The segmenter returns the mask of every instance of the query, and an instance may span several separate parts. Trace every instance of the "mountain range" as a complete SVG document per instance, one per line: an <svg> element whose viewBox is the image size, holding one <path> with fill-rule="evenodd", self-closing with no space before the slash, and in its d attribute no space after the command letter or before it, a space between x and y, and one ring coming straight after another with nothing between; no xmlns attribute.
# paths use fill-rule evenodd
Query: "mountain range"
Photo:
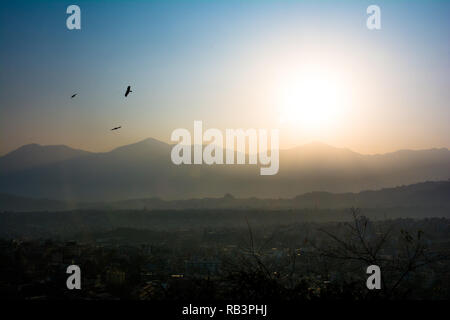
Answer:
<svg viewBox="0 0 450 320"><path fill-rule="evenodd" d="M347 209L353 207L368 209L387 209L400 208L420 212L426 217L441 212L450 215L450 181L439 181L437 182L426 182L410 185L371 191L364 191L357 193L344 193L312 192L300 195L293 198L274 199L248 198L237 198L228 193L224 197L208 198L201 198L181 200L164 200L160 198L148 198L103 202L79 202L29 198L6 194L0 194L0 211L16 211L20 212L39 211L97 210L147 210L220 209L249 209L272 210L319 209L324 210Z"/></svg>
<svg viewBox="0 0 450 320"><path fill-rule="evenodd" d="M374 155L363 155L347 149L337 148L320 143L313 143L290 149L280 150L279 171L277 175L269 176L260 176L258 165L174 165L170 158L172 145L150 138L140 142L120 147L109 152L97 153L78 150L65 146L42 146L35 144L24 146L0 158L0 193L11 194L21 197L46 198L73 203L86 202L107 202L127 199L146 198L159 198L167 200L213 197L221 197L225 194L230 193L237 197L280 198L291 198L314 191L333 193L354 193L366 190L377 190L428 181L444 181L450 178L450 151L446 148L423 150L402 150L390 153Z"/></svg>

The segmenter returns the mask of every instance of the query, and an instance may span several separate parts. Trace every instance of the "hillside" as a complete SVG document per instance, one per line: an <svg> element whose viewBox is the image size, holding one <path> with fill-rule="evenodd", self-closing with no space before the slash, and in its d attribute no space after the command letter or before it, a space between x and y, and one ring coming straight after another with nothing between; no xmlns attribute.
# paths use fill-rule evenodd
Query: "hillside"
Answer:
<svg viewBox="0 0 450 320"><path fill-rule="evenodd" d="M270 210L303 209L347 209L351 207L356 207L370 209L395 208L404 208L421 209L440 208L450 213L450 181L440 181L438 182L428 182L373 191L364 191L357 193L342 193L314 192L299 195L293 198L279 199L245 198L236 198L230 194L216 198L203 198L183 200L163 200L159 198L148 198L106 202L71 202L41 199L26 198L4 194L0 194L0 211L62 211L78 209L103 210L167 210L190 209L253 209Z"/></svg>
<svg viewBox="0 0 450 320"><path fill-rule="evenodd" d="M413 184L425 181L447 180L450 176L450 151L446 149L437 149L410 151L401 151L380 155L363 155L347 150L316 143L292 149L280 151L280 165L279 174L272 176L261 176L257 165L174 165L170 158L171 145L153 139L147 139L137 143L121 147L105 153L89 153L66 148L33 145L24 147L0 158L0 192L28 197L53 199L69 201L111 201L123 199L157 197L165 199L179 199L220 197L229 192L237 197L288 198L314 191L337 193L357 192Z"/></svg>

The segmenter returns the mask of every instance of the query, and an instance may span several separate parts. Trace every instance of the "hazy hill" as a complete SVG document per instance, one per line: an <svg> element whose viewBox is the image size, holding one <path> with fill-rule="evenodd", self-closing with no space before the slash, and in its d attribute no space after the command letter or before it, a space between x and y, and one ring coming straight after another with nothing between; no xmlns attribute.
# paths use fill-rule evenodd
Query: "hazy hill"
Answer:
<svg viewBox="0 0 450 320"><path fill-rule="evenodd" d="M28 144L17 149L0 158L0 174L4 174L36 167L55 163L89 154L89 152L75 149L63 145L47 146L43 146L36 144Z"/></svg>
<svg viewBox="0 0 450 320"><path fill-rule="evenodd" d="M372 191L364 191L357 193L344 193L312 192L297 196L293 198L279 199L237 198L229 194L222 197L212 198L203 198L183 200L163 200L159 198L150 198L105 202L81 202L77 203L44 199L36 199L0 194L0 211L61 211L77 209L106 210L144 210L211 209L253 209L272 210L295 209L347 209L353 207L378 209L383 208L412 208L416 210L422 208L425 213L429 212L431 217L434 208L440 208L442 212L450 213L450 181L441 181L437 182L427 182L411 185Z"/></svg>
<svg viewBox="0 0 450 320"><path fill-rule="evenodd" d="M128 200L124 201L115 201L103 205L107 208L112 209L214 209L334 209L344 209L353 207L368 208L415 208L419 207L428 208L439 207L446 208L450 212L450 181L440 181L438 182L427 182L405 186L371 191L364 191L357 193L344 193L312 192L300 195L293 198L279 199L243 198L237 198L228 194L223 197L167 201L157 198Z"/></svg>
<svg viewBox="0 0 450 320"><path fill-rule="evenodd" d="M346 149L335 148L324 144L316 143L280 151L280 172L274 176L260 176L258 167L253 165L173 165L170 159L171 145L152 139L147 139L137 143L121 147L105 153L89 153L64 147L25 146L5 156L0 158L0 192L22 196L77 201L107 201L131 198L141 198L158 197L165 199L181 199L211 197L218 197L229 192L237 197L288 198L312 191L320 191L338 193L353 192L378 189L427 181L447 180L450 176L450 151L446 149L436 149L413 151L401 151L379 155L362 155ZM54 152L55 148L67 152Z"/></svg>

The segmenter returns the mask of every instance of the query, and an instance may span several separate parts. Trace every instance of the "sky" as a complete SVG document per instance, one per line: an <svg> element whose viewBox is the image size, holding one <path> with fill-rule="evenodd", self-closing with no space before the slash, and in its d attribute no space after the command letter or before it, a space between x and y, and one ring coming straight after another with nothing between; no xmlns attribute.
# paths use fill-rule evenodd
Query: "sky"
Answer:
<svg viewBox="0 0 450 320"><path fill-rule="evenodd" d="M0 3L0 156L28 143L59 144L91 151L102 152L151 137L167 142L175 128L186 128L192 132L194 120L202 120L204 128L253 128L280 129L280 148L288 148L317 141L367 154L381 153L404 149L450 148L450 90L450 1L258 1L254 0L166 1L18 1ZM366 7L376 3L381 9L381 30L368 30ZM81 30L68 30L66 8L73 3L81 8ZM125 99L124 92L129 84L134 91ZM120 130L110 131L114 126L123 126ZM72 93L78 93L76 98L70 99Z"/></svg>

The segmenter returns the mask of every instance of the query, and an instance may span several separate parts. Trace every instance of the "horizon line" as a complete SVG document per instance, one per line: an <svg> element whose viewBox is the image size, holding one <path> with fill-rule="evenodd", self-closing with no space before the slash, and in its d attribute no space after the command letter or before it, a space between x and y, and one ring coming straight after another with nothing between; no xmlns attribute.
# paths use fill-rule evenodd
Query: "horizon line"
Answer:
<svg viewBox="0 0 450 320"><path fill-rule="evenodd" d="M412 152L422 151L439 150L444 149L450 151L450 147L433 147L418 149L412 149L408 148L404 149L399 149L392 151L381 153L361 153L353 150L347 147L340 147L334 146L324 142L317 140L312 140L310 142L288 148L280 148L279 151L291 151L296 149L313 145L320 145L325 146L329 148L341 150L350 152L356 154L366 156L377 156L390 154L405 151L414 151ZM107 151L91 151L84 149L77 148L66 144L42 144L34 142L25 144L20 146L5 153L0 153L0 158L8 155L24 147L29 146L36 145L42 147L65 147L69 148L73 150L81 151L89 153L98 154L104 154L112 152L116 150L124 147L138 144L143 142L147 140L153 140L160 143L164 144L168 146L173 146L177 144L175 143L172 144L152 137L148 137L138 141L118 146L111 149ZM205 146L210 144L202 144ZM191 146L195 146L192 143Z"/></svg>

